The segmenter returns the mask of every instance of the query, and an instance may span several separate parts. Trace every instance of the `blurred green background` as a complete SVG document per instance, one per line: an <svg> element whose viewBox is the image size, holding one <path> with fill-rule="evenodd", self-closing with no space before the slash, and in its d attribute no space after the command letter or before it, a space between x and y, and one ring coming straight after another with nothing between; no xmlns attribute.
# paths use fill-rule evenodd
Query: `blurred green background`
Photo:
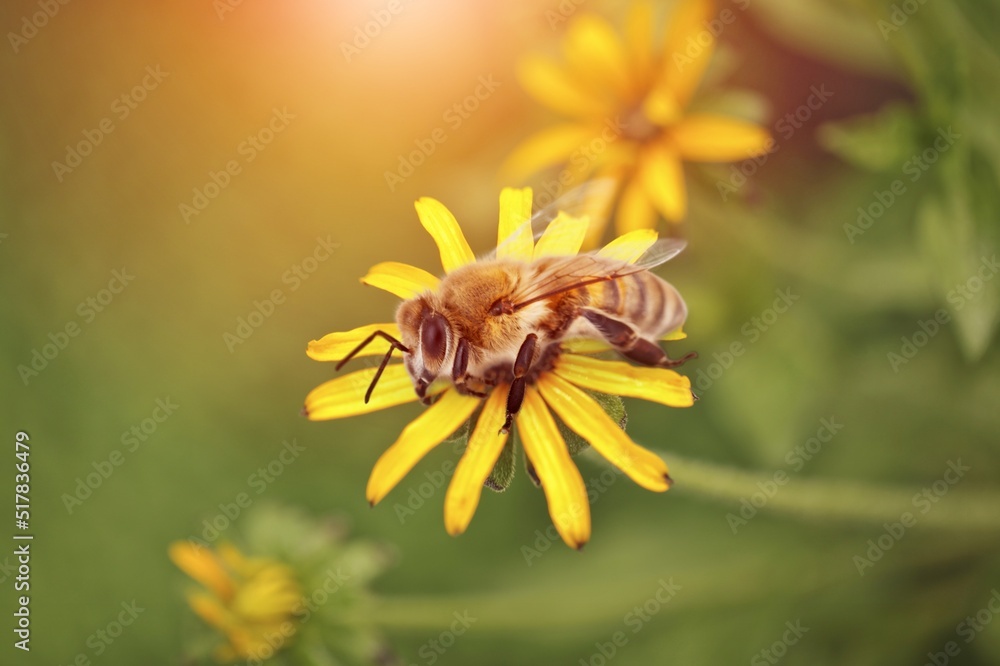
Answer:
<svg viewBox="0 0 1000 666"><path fill-rule="evenodd" d="M438 197L458 216L476 252L488 251L495 237L499 163L514 144L552 119L520 90L513 72L526 50L554 51L567 13L597 11L620 23L625 2L410 1L355 54L343 48L386 2L43 3L5 2L0 151L3 395L0 410L10 457L16 431L27 430L32 445L32 652L12 648L13 574L4 567L5 663L69 664L81 653L100 664L177 664L194 622L181 594L188 583L165 556L170 541L197 535L240 493L344 518L355 534L391 545L397 564L375 582L375 621L404 664L901 663L1000 664L1000 621L994 621L1000 512L1000 359L994 342L1000 299L995 264L1000 164L1000 3L968 0L954 3L755 0L719 3L737 16L720 37L719 78L740 112L771 127L779 147L742 182L728 165L686 166L692 209L683 230L690 248L661 272L685 294L691 313L682 347L702 354L686 367L702 399L690 410L630 403L629 432L671 463L676 489L660 496L616 480L593 504L594 537L582 553L536 540L550 525L543 496L522 473L505 495L486 494L468 534L451 539L442 525L443 489L401 520L395 507L456 456L446 445L433 453L376 509L368 509L363 490L372 464L420 407L314 424L298 415L304 395L334 372L304 356L309 339L391 317L396 300L356 281L375 262L394 259L433 269L439 261L411 206L418 196ZM438 127L447 139L392 191L384 175ZM238 345L225 337L276 289L283 301ZM109 645L93 639L133 599L145 611ZM465 610L478 620L442 654L426 648ZM447 111L475 92L482 76L501 84L459 123ZM78 505L65 498L114 455L120 464ZM257 477L292 439L305 449L266 484ZM670 580L681 588L636 627L634 612ZM309 263L320 238L339 246L327 261ZM844 425L828 442L810 444L825 420ZM771 311L778 289L799 297L782 315ZM600 460L579 459L585 480L607 471ZM118 294L107 290L116 270L135 277ZM917 516L899 539L890 535L904 510ZM822 85L833 94L817 108L802 107ZM946 148L925 154L948 128L959 137ZM161 423L151 421L160 400L177 406ZM14 495L11 458L2 478L5 498ZM956 461L968 468L955 483L941 482ZM763 505L741 525L741 499ZM34 32L23 23L47 7L50 15ZM78 161L66 152L81 142L95 144ZM880 538L891 546L876 562L869 551ZM241 527L237 516L222 534L235 539ZM628 639L607 656L618 631ZM785 623L809 628L800 639ZM723 198L719 181L738 185ZM220 175L233 160L239 173Z"/></svg>

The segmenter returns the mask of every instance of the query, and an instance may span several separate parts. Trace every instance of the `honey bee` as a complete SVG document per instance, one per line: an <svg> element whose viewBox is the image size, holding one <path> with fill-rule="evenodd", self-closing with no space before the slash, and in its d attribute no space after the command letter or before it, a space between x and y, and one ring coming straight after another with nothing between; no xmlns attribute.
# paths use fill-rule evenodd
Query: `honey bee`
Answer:
<svg viewBox="0 0 1000 666"><path fill-rule="evenodd" d="M399 350L418 397L429 403L428 388L440 378L451 382L460 393L484 397L493 386L509 385L503 432L508 432L523 400L526 385L554 365L562 341L581 338L603 340L623 356L644 366L676 367L697 355L693 352L671 360L657 341L665 334L682 327L688 310L676 287L649 271L676 256L686 244L676 239L660 239L632 263L591 253L566 256L546 256L529 261L492 257L466 265L446 275L436 291L428 291L401 303L395 314L402 341L382 331L375 332L336 365L338 370L365 346L379 336L391 344L365 396L366 403L394 351ZM579 204L560 199L528 220L515 234L527 233L538 237L557 212ZM561 218L562 230L572 233L571 224L589 224L586 218Z"/></svg>

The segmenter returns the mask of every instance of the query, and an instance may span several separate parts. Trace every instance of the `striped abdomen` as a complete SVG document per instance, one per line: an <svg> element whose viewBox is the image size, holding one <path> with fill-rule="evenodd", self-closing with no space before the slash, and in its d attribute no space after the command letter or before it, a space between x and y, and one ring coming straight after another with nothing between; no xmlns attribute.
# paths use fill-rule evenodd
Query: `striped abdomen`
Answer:
<svg viewBox="0 0 1000 666"><path fill-rule="evenodd" d="M680 327L686 319L687 308L678 291L666 281L647 271L642 271L613 280L604 281L588 286L589 307L596 309L613 318L630 324L639 336L653 341Z"/></svg>

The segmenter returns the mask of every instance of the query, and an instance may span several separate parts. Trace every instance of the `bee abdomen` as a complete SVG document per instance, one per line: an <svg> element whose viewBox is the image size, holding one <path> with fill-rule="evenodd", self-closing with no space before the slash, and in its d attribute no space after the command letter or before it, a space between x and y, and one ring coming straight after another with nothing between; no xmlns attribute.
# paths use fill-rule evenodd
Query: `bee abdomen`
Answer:
<svg viewBox="0 0 1000 666"><path fill-rule="evenodd" d="M629 322L641 337L654 339L681 326L686 318L686 305L677 290L670 284L648 271L643 271L594 285L590 290L590 305L613 317Z"/></svg>

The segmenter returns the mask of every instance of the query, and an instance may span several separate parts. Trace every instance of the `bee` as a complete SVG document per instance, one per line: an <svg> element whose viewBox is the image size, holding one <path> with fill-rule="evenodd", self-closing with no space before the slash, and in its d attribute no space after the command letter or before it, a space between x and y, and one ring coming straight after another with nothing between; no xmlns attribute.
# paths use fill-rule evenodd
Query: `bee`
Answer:
<svg viewBox="0 0 1000 666"><path fill-rule="evenodd" d="M505 422L500 432L508 433L523 401L526 385L551 368L561 351L560 343L575 338L603 340L624 357L643 365L672 368L698 356L693 352L672 360L657 342L665 334L679 329L686 321L687 306L675 287L649 271L678 255L687 243L674 239L660 239L632 263L591 253L566 256L545 256L529 261L490 257L473 262L446 275L436 291L428 291L401 303L395 314L402 340L377 330L337 364L337 370L378 336L391 343L365 395L366 403L395 350L400 351L417 395L426 403L430 401L427 389L439 379L450 381L460 393L484 397L493 386L508 385ZM512 243L518 234L540 235L560 211L579 207L584 197L578 192L554 202L527 221L506 243ZM574 233L573 225L589 225L587 218L559 217L560 232Z"/></svg>

